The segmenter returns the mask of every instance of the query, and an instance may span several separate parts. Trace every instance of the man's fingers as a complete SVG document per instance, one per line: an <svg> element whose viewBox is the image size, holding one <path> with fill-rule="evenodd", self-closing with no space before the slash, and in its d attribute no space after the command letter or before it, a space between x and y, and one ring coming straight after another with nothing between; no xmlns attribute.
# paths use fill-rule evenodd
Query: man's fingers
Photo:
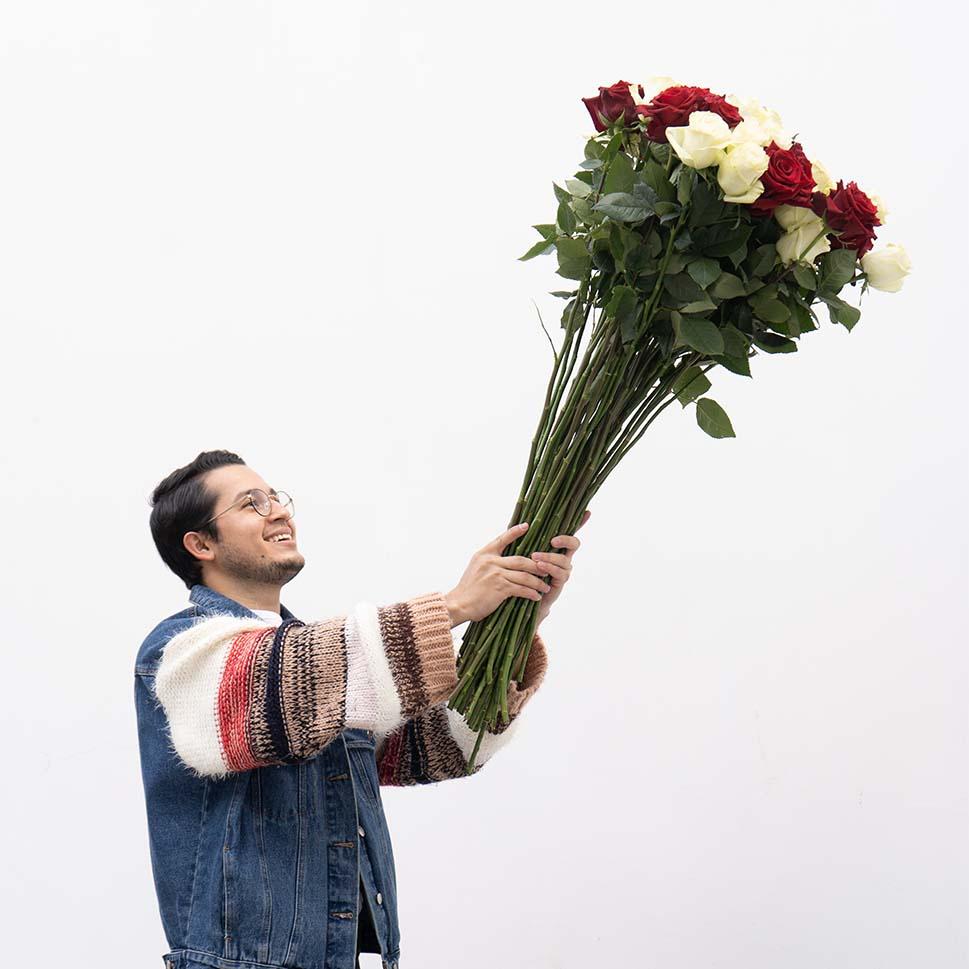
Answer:
<svg viewBox="0 0 969 969"><path fill-rule="evenodd" d="M484 547L481 551L500 553L513 541L526 532L529 523L520 523L508 529L507 529Z"/></svg>
<svg viewBox="0 0 969 969"><path fill-rule="evenodd" d="M506 580L511 584L517 586L523 586L534 590L538 592L543 593L550 591L550 586L543 580L534 575L526 572L515 570L508 570L505 574Z"/></svg>
<svg viewBox="0 0 969 969"><path fill-rule="evenodd" d="M544 565L554 565L567 570L572 568L570 557L566 554L550 552L533 552L532 557L535 561Z"/></svg>
<svg viewBox="0 0 969 969"><path fill-rule="evenodd" d="M511 556L501 556L498 563L501 567L528 571L539 575L541 567L539 562L526 556L513 555Z"/></svg>

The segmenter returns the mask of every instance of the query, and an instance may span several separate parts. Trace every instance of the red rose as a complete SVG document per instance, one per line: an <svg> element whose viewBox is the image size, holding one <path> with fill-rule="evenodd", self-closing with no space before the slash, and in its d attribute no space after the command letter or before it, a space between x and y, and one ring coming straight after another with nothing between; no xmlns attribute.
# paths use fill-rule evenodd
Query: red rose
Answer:
<svg viewBox="0 0 969 969"><path fill-rule="evenodd" d="M814 193L810 206L815 213L825 219L829 227L837 232L828 236L832 248L855 248L859 258L871 249L876 236L873 228L881 224L877 215L877 208L868 196L852 180L845 187L841 179L827 196L819 192Z"/></svg>
<svg viewBox="0 0 969 969"><path fill-rule="evenodd" d="M811 163L804 154L802 147L798 142L792 141L791 149L783 149L773 141L765 149L769 157L769 164L761 179L765 191L750 205L750 209L757 214L763 215L771 213L775 207L784 204L805 207L810 207L815 183L811 169Z"/></svg>
<svg viewBox="0 0 969 969"><path fill-rule="evenodd" d="M637 118L636 106L630 91L630 82L620 80L607 88L599 87L599 95L591 98L581 98L589 111L597 131L601 132L606 130L608 126L603 124L599 118L599 112L612 123L622 117L625 124L632 124ZM637 85L640 98L644 97L644 90L642 85Z"/></svg>
<svg viewBox="0 0 969 969"><path fill-rule="evenodd" d="M733 129L742 119L739 110L719 95L713 94L709 89L682 85L677 85L665 89L655 96L648 104L637 106L637 112L641 115L649 118L646 135L649 139L658 142L666 142L666 128L672 126L683 126L688 124L690 114L697 109L716 113Z"/></svg>

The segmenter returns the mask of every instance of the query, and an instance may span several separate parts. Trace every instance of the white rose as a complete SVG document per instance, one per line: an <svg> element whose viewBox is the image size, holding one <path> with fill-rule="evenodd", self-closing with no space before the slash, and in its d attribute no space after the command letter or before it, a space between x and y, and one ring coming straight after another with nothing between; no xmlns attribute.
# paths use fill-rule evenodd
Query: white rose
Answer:
<svg viewBox="0 0 969 969"><path fill-rule="evenodd" d="M789 149L792 143L792 137L783 126L781 116L775 111L766 108L755 99L745 96L727 95L724 100L738 108L743 120L733 129L735 143L750 142L765 147L773 140L780 148Z"/></svg>
<svg viewBox="0 0 969 969"><path fill-rule="evenodd" d="M635 104L647 104L658 94L670 87L678 86L682 83L666 76L651 76L641 83L645 95L641 98L638 92L640 86L634 83L630 85L630 90Z"/></svg>
<svg viewBox="0 0 969 969"><path fill-rule="evenodd" d="M827 195L830 191L836 187L836 183L831 177L826 168L819 161L811 160L811 169L812 177L815 183L816 190L822 194Z"/></svg>
<svg viewBox="0 0 969 969"><path fill-rule="evenodd" d="M866 192L869 198L876 207L878 220L881 224L885 223L888 214L888 210L885 204L879 196Z"/></svg>
<svg viewBox="0 0 969 969"><path fill-rule="evenodd" d="M830 244L826 233L821 235L802 258L801 253L824 228L825 222L807 209L797 207L787 207L796 208L807 213L807 217L802 217L783 235L775 243L783 265L789 265L800 257L801 261L810 264L819 255L830 250Z"/></svg>
<svg viewBox="0 0 969 969"><path fill-rule="evenodd" d="M898 292L901 288L903 279L911 271L911 261L903 246L893 243L889 243L884 247L870 251L861 257L862 268L866 275L870 287L886 292Z"/></svg>
<svg viewBox="0 0 969 969"><path fill-rule="evenodd" d="M714 112L695 110L689 115L689 124L685 126L675 126L666 128L666 137L676 154L684 164L691 168L702 169L718 164L723 160L724 150L731 142L731 130L722 117Z"/></svg>
<svg viewBox="0 0 969 969"><path fill-rule="evenodd" d="M773 215L777 222L786 230L791 231L807 223L816 224L819 219L810 208L783 204L776 206L773 210ZM820 226L814 230L819 232Z"/></svg>
<svg viewBox="0 0 969 969"><path fill-rule="evenodd" d="M724 193L724 202L747 204L754 202L765 190L759 177L768 169L769 157L762 146L747 141L728 146L718 168L717 175L718 182Z"/></svg>

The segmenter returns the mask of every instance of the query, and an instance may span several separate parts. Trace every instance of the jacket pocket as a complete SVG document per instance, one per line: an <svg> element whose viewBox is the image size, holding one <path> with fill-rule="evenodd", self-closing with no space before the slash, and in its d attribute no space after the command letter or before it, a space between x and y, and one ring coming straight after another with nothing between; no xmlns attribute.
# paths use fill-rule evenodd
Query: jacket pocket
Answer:
<svg viewBox="0 0 969 969"><path fill-rule="evenodd" d="M347 741L347 748L355 786L370 803L375 806L381 806L379 791L379 782L374 745L370 743Z"/></svg>

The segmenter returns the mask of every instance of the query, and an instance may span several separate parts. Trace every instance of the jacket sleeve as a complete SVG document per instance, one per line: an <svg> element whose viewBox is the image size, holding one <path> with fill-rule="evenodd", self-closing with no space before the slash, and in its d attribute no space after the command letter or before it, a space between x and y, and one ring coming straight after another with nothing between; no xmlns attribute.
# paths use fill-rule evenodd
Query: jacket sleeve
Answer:
<svg viewBox="0 0 969 969"><path fill-rule="evenodd" d="M155 694L166 715L173 751L195 775L220 778L257 767L312 759L347 727L362 727L383 735L448 697L458 682L450 618L442 593L432 592L380 608L361 602L348 614L306 624L292 618L273 628L257 617L208 616L172 637L164 647L155 676Z"/></svg>
<svg viewBox="0 0 969 969"><path fill-rule="evenodd" d="M378 735L377 756L380 785L402 785L423 784L468 776L467 765L479 735L468 727L462 715L449 708L445 701L432 705L384 736ZM477 773L496 752L506 745L515 732L523 708L542 683L547 669L547 654L544 642L536 631L528 656L521 684L513 680L509 683L508 696L509 723L504 723L499 719L496 730L486 732L479 747L472 773Z"/></svg>

